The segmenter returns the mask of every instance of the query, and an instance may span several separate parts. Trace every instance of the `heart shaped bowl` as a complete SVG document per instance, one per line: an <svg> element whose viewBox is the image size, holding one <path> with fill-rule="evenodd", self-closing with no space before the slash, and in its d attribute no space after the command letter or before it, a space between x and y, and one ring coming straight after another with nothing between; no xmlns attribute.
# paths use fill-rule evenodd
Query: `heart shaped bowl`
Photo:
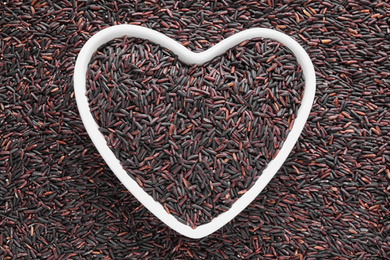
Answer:
<svg viewBox="0 0 390 260"><path fill-rule="evenodd" d="M194 53L176 41L154 30L134 25L117 25L105 29L97 33L88 40L82 48L77 58L74 70L74 86L77 105L84 125L91 139L101 155L112 171L125 186L143 205L168 226L181 234L191 238L202 238L214 232L226 224L248 206L259 194L274 176L289 155L302 131L309 115L315 96L316 80L314 67L306 51L292 38L280 32L271 29L259 28L253 28L238 33L220 42L206 51L199 53ZM88 100L86 96L86 77L88 66L92 56L100 46L112 40L124 36L146 39L170 50L177 55L180 61L189 65L201 65L224 53L231 48L246 40L262 37L278 41L291 50L294 54L303 71L305 82L304 95L293 126L277 156L269 162L259 178L249 190L236 201L228 211L222 213L206 224L201 225L193 229L189 226L181 223L172 215L166 212L162 205L145 192L127 173L108 146L104 137L100 131L90 111Z"/></svg>

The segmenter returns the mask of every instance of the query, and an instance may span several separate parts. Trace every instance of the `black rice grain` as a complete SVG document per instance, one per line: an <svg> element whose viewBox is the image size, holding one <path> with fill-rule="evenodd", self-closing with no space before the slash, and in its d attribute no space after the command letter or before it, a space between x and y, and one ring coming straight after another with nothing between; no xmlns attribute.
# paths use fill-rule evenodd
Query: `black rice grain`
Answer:
<svg viewBox="0 0 390 260"><path fill-rule="evenodd" d="M390 107L390 36L389 1L348 0L274 1L122 1L31 1L5 0L0 3L0 259L275 259L279 258L306 259L388 259L390 255L390 169ZM286 162L262 193L238 216L214 234L198 240L189 239L172 231L143 207L115 177L97 152L86 133L77 111L72 80L75 58L87 39L100 30L110 25L132 23L155 29L173 38L194 51L202 51L239 31L254 27L274 28L292 36L306 49L315 65L318 83L315 102L302 135Z"/></svg>
<svg viewBox="0 0 390 260"><path fill-rule="evenodd" d="M171 214L193 227L210 221L219 214L226 211L237 199L249 189L261 174L269 161L276 156L288 134L294 120L303 92L304 82L301 69L292 53L277 42L260 39L244 42L202 66L188 66L181 64L173 54L145 40L129 39L124 38L107 44L97 52L90 62L90 71L87 76L87 93L92 113L108 143L130 176Z"/></svg>

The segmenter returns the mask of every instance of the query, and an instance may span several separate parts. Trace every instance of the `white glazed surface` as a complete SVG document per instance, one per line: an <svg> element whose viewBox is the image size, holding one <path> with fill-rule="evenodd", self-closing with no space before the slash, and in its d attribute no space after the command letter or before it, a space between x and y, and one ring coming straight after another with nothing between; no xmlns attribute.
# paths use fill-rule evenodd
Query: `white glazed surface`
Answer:
<svg viewBox="0 0 390 260"><path fill-rule="evenodd" d="M135 197L158 218L171 228L185 236L192 238L202 238L214 232L226 224L248 206L260 193L273 177L289 155L302 131L310 112L315 96L316 81L314 67L306 51L292 38L280 32L271 29L253 28L238 33L220 42L206 51L199 53L194 53L176 41L154 30L134 25L117 25L105 29L97 33L87 41L79 53L74 70L74 86L77 105L84 125L91 139L101 155L118 178ZM305 81L304 95L292 128L281 149L275 158L270 161L254 185L234 203L230 209L214 218L211 222L201 225L194 229L187 225L181 223L172 215L167 213L161 204L157 202L138 185L127 173L108 146L104 137L98 129L98 126L90 112L88 100L86 96L86 73L92 56L100 46L112 40L124 36L146 39L170 50L177 55L180 61L189 65L194 64L201 65L224 53L228 50L244 41L259 37L268 38L280 42L293 52L302 68Z"/></svg>

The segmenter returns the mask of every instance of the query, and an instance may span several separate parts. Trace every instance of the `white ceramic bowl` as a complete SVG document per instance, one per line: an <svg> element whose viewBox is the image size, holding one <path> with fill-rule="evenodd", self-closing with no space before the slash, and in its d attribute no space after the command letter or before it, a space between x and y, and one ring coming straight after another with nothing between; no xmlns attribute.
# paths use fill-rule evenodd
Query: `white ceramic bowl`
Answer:
<svg viewBox="0 0 390 260"><path fill-rule="evenodd" d="M110 168L131 193L147 208L157 217L174 230L190 238L202 238L214 232L229 222L253 201L270 181L289 155L302 131L310 112L315 95L316 79L313 65L306 51L292 38L280 32L271 29L253 28L238 33L222 41L206 51L199 53L194 53L174 40L154 30L139 26L131 25L117 25L103 30L97 33L88 40L79 53L74 70L74 87L78 108L85 127L94 144ZM168 214L160 203L156 201L149 195L129 176L108 146L104 137L101 133L90 111L86 94L86 74L91 57L100 46L114 39L122 36L135 37L149 40L170 50L177 55L180 61L189 65L194 64L201 65L224 53L231 48L246 40L260 37L273 39L280 42L294 53L298 62L302 68L305 81L304 95L292 128L280 151L274 159L270 161L254 185L234 203L229 210L219 215L210 222L193 229L189 226L181 223L172 215Z"/></svg>

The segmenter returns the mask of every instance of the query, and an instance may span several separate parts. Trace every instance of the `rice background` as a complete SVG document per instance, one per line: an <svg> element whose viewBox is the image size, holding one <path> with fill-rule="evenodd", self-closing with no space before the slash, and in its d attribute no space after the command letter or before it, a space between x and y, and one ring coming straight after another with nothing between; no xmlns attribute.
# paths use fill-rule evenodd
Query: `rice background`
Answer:
<svg viewBox="0 0 390 260"><path fill-rule="evenodd" d="M274 259L385 259L390 257L390 157L390 60L390 5L388 1L284 1L112 1L4 1L0 3L0 259ZM142 25L164 33L195 51L200 51L239 31L253 27L273 28L292 36L307 50L316 68L317 78L316 99L306 126L296 146L280 170L266 188L249 207L222 229L204 239L194 240L181 236L164 225L138 202L124 187L106 165L92 144L79 117L74 96L72 77L75 60L81 47L93 34L106 27L124 23Z"/></svg>

